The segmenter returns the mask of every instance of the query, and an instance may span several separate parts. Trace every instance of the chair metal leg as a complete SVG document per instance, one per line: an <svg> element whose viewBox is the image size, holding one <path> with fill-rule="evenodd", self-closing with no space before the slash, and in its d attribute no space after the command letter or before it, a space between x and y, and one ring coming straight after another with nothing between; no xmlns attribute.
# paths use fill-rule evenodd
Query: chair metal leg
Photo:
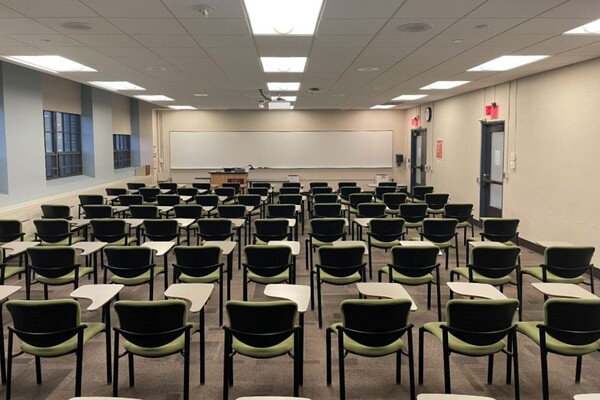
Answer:
<svg viewBox="0 0 600 400"><path fill-rule="evenodd" d="M128 358L129 378L129 387L133 387L135 383L134 368L134 356L132 353L128 353Z"/></svg>
<svg viewBox="0 0 600 400"><path fill-rule="evenodd" d="M582 360L582 356L577 356L576 363L576 373L575 382L578 383L580 382L581 376Z"/></svg>
<svg viewBox="0 0 600 400"><path fill-rule="evenodd" d="M401 358L402 354L401 350L398 350L396 353L396 384L401 384Z"/></svg>
<svg viewBox="0 0 600 400"><path fill-rule="evenodd" d="M5 393L6 397L6 400L10 400L11 395L12 377L12 364L13 354L12 350L13 344L13 332L9 330L8 346L7 361L7 377Z"/></svg>
<svg viewBox="0 0 600 400"><path fill-rule="evenodd" d="M418 384L421 385L423 384L424 361L424 334L425 330L421 327L420 329L419 327L419 350L418 359L419 363L418 372Z"/></svg>
<svg viewBox="0 0 600 400"><path fill-rule="evenodd" d="M204 308L200 311L199 322L199 327L200 343L199 348L200 378L200 383L203 384L205 383L205 324L205 315ZM188 361L189 364L189 358ZM189 382L189 377L188 380Z"/></svg>
<svg viewBox="0 0 600 400"><path fill-rule="evenodd" d="M331 374L331 336L333 332L332 328L327 328L326 333L326 380L327 386L330 386L331 384L332 379Z"/></svg>
<svg viewBox="0 0 600 400"><path fill-rule="evenodd" d="M119 333L115 332L114 338L114 342L113 369L113 397L118 397L118 383L119 363L119 357L118 353L119 349Z"/></svg>
<svg viewBox="0 0 600 400"><path fill-rule="evenodd" d="M184 387L183 392L184 390L183 399L185 400L189 400L189 393L190 357L190 333L189 329L185 331L184 357L184 381L183 383ZM202 360L199 361L202 362Z"/></svg>
<svg viewBox="0 0 600 400"><path fill-rule="evenodd" d="M444 373L445 393L450 395L451 391L451 385L450 362L450 351L448 347L448 331L444 330L443 333L443 353Z"/></svg>
<svg viewBox="0 0 600 400"><path fill-rule="evenodd" d="M487 382L488 384L492 384L493 380L493 376L494 360L494 355L492 354L491 353L488 357L488 369Z"/></svg>
<svg viewBox="0 0 600 400"><path fill-rule="evenodd" d="M339 380L340 400L345 400L345 381L344 358L343 335L342 331L338 330L338 347L339 369Z"/></svg>
<svg viewBox="0 0 600 400"><path fill-rule="evenodd" d="M225 335L224 351L223 372L223 400L228 400L229 373L229 355L230 351L229 346L229 334L226 330Z"/></svg>
<svg viewBox="0 0 600 400"><path fill-rule="evenodd" d="M294 362L293 369L293 379L294 385L293 392L295 397L299 397L300 375L300 361L302 360L301 353L301 347L300 343L301 337L301 333L297 330L294 335L294 345L293 364Z"/></svg>
<svg viewBox="0 0 600 400"><path fill-rule="evenodd" d="M442 321L441 306L441 292L439 276L439 271L436 271L436 278L437 282L435 283L436 287L437 303L437 307L438 321Z"/></svg>
<svg viewBox="0 0 600 400"><path fill-rule="evenodd" d="M410 396L411 400L416 400L416 394L414 376L414 358L412 328L409 328L407 333L408 337L408 353L409 373L409 377L410 381L409 384L410 392Z"/></svg>
<svg viewBox="0 0 600 400"><path fill-rule="evenodd" d="M548 373L547 356L547 352L545 348L545 333L542 332L540 339L541 364L542 384L542 388L543 400L549 400L549 392Z"/></svg>
<svg viewBox="0 0 600 400"><path fill-rule="evenodd" d="M78 347L76 353L76 362L75 395L76 397L81 396L82 388L82 384L83 350L83 331L80 331L78 335Z"/></svg>
<svg viewBox="0 0 600 400"><path fill-rule="evenodd" d="M514 366L514 378L515 396L515 400L520 400L520 387L519 372L518 355L517 336L516 331L513 331L512 338L512 355Z"/></svg>
<svg viewBox="0 0 600 400"><path fill-rule="evenodd" d="M318 317L319 329L323 328L322 327L322 303L321 288L320 275L320 271L321 270L317 269L317 273L315 279L316 279L317 291L317 299L318 313Z"/></svg>
<svg viewBox="0 0 600 400"><path fill-rule="evenodd" d="M40 357L36 356L35 355L35 360L36 378L36 382L38 385L42 384L41 364L41 360Z"/></svg>

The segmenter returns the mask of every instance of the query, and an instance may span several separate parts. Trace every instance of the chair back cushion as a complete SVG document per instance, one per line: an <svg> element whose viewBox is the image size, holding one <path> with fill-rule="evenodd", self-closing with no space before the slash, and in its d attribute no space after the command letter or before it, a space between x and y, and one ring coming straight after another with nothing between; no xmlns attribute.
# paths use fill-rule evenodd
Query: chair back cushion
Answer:
<svg viewBox="0 0 600 400"><path fill-rule="evenodd" d="M560 246L556 247L547 247L544 254L545 264L547 271L563 278L576 278L589 271L591 267L592 258L594 254L595 248L591 246Z"/></svg>
<svg viewBox="0 0 600 400"><path fill-rule="evenodd" d="M187 275L195 277L202 277L210 274L223 265L220 261L221 260L222 250L217 246L206 245L202 246L178 246L174 247L174 252L176 260L175 267L182 272Z"/></svg>
<svg viewBox="0 0 600 400"><path fill-rule="evenodd" d="M292 254L290 246L280 245L270 245L266 246L262 245L249 245L244 248L246 259L245 267L250 271L258 275L265 277L272 277L282 273L291 267Z"/></svg>
<svg viewBox="0 0 600 400"><path fill-rule="evenodd" d="M363 261L365 251L365 247L361 245L346 245L344 246L322 246L318 248L319 260L318 267L322 270L331 275L337 277L344 277L352 275L357 272L361 271L365 265Z"/></svg>
<svg viewBox="0 0 600 400"><path fill-rule="evenodd" d="M340 239L345 236L345 230L346 220L343 218L318 218L310 220L310 227L311 229L310 236L320 241L327 242L332 242Z"/></svg>
<svg viewBox="0 0 600 400"><path fill-rule="evenodd" d="M107 262L106 267L117 276L128 278L136 277L149 270L152 265L152 251L150 248L138 246L113 246L105 248L106 262Z"/></svg>
<svg viewBox="0 0 600 400"><path fill-rule="evenodd" d="M67 246L36 246L26 249L30 259L30 268L36 273L44 277L51 278L56 278L61 277L73 271L76 266L77 256L75 248Z"/></svg>
<svg viewBox="0 0 600 400"><path fill-rule="evenodd" d="M422 246L396 246L391 249L392 259L392 263L389 267L408 277L422 277L431 272L435 267L439 265L437 261L439 251L438 247L425 242Z"/></svg>
<svg viewBox="0 0 600 400"><path fill-rule="evenodd" d="M600 340L600 299L581 299L551 298L544 303L544 323L549 329L548 334L558 340L573 345L585 345Z"/></svg>
<svg viewBox="0 0 600 400"><path fill-rule="evenodd" d="M517 268L519 262L520 248L516 246L495 247L493 246L482 246L472 249L472 260L469 266L475 272L485 277L494 279L504 277L508 275Z"/></svg>

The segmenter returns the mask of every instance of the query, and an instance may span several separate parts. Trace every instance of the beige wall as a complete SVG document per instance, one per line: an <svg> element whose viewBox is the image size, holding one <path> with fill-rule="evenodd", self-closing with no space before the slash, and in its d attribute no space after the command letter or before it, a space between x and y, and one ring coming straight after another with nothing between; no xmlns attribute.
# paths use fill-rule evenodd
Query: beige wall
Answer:
<svg viewBox="0 0 600 400"><path fill-rule="evenodd" d="M81 83L68 80L47 74L42 74L42 101L44 110L78 114L82 114L81 99Z"/></svg>
<svg viewBox="0 0 600 400"><path fill-rule="evenodd" d="M480 167L481 125L479 119L484 118L484 105L497 101L500 111L498 119L506 121L504 201L503 216L520 218L520 236L530 241L543 240L562 240L580 244L594 245L599 248L596 264L600 262L600 214L596 212L600 193L600 181L597 176L600 166L597 150L600 146L600 136L596 131L600 118L598 111L600 104L600 59L597 59L436 102L432 104L434 115L432 122L423 126L428 128L428 157L433 169L427 180L441 191L450 192L452 200L472 202L475 206L475 217L479 216L479 185L477 181ZM434 144L436 138L443 138L444 152L442 162L436 162ZM516 169L510 169L508 158L511 152L516 153ZM407 110L407 130L411 119L419 110ZM410 140L407 135L407 148Z"/></svg>
<svg viewBox="0 0 600 400"><path fill-rule="evenodd" d="M176 182L193 183L196 176L208 176L207 170L171 170L169 156L169 131L234 131L238 130L251 131L291 131L314 130L390 130L394 132L393 147L390 151L390 157L397 153L406 154L407 150L404 135L404 111L397 110L357 111L307 111L297 110L272 112L264 111L159 111L157 139L160 144L158 151L160 166L159 179L171 178ZM373 181L375 173L383 173L391 175L398 181L405 182L405 173L404 166L400 168L394 166L393 168L379 169L282 169L256 170L251 172L250 179L283 179L289 174L298 174L303 182L314 180L327 180L332 182L351 179L364 183Z"/></svg>
<svg viewBox="0 0 600 400"><path fill-rule="evenodd" d="M112 134L131 134L131 126L130 103L131 99L128 97L116 94L113 94L112 97Z"/></svg>

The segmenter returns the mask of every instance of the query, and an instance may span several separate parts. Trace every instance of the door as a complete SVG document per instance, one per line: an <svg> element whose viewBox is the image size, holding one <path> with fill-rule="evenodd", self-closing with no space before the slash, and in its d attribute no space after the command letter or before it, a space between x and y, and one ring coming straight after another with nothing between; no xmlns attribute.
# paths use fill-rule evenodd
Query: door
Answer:
<svg viewBox="0 0 600 400"><path fill-rule="evenodd" d="M427 153L426 147L427 139L427 129L411 129L411 162L410 166L411 170L410 183L411 188L418 185L426 185L426 175Z"/></svg>
<svg viewBox="0 0 600 400"><path fill-rule="evenodd" d="M503 197L504 161L504 121L490 123L482 122L482 144L481 161L480 184L480 217L502 217Z"/></svg>

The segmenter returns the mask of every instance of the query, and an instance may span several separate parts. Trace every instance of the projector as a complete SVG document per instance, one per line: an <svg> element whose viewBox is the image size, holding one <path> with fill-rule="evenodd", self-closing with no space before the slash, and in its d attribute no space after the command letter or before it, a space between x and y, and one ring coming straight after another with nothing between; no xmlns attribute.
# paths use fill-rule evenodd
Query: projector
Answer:
<svg viewBox="0 0 600 400"><path fill-rule="evenodd" d="M290 102L280 101L272 101L268 103L268 109L271 110L290 110L291 108L291 104Z"/></svg>

